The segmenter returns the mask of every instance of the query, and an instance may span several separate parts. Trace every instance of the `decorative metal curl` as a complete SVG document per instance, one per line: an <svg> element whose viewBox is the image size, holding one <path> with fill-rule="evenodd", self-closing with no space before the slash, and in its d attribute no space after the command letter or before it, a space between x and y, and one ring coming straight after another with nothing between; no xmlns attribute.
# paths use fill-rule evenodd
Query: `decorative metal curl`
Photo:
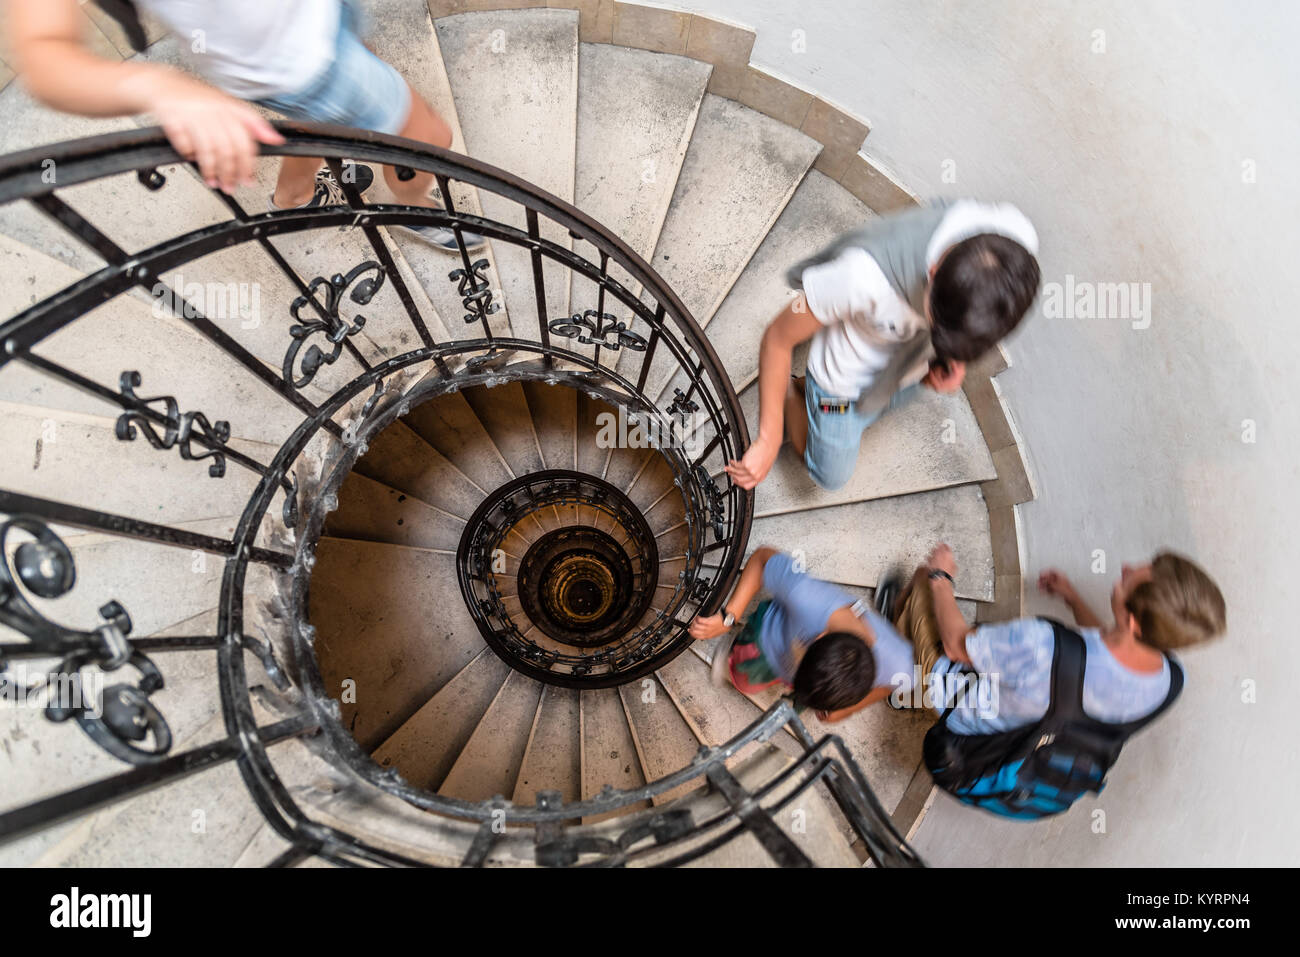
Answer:
<svg viewBox="0 0 1300 957"><path fill-rule="evenodd" d="M28 637L30 646L28 657L60 656L59 675L77 676L75 687L83 687L82 670L92 665L107 673L131 664L142 676L135 685L117 683L104 689L99 707L80 698L76 703L47 701L47 718L58 723L73 718L97 744L123 761L138 765L160 760L171 747L172 734L160 711L149 700L149 695L163 687L163 677L151 660L133 647L128 637L133 627L130 617L118 601L109 601L98 610L104 623L89 631L77 631L51 621L38 612L25 597L24 590L42 599L56 599L69 593L77 582L74 558L62 539L35 516L15 515L0 526L0 623ZM16 529L32 538L10 553L9 534ZM0 660L0 671L8 673L9 662ZM151 748L138 744L152 736ZM21 690L25 696L36 686Z"/></svg>
<svg viewBox="0 0 1300 957"><path fill-rule="evenodd" d="M350 300L359 305L367 305L384 285L386 270L376 262L368 261L353 268L346 276L337 273L327 280L319 275L308 285L307 294L296 298L290 306L291 315L297 322L288 329L292 340L285 354L282 365L282 375L287 384L299 389L309 384L324 365L333 364L341 354L344 340L360 332L366 324L366 318L358 313L351 323L340 317L339 309L346 291ZM301 309L314 301L318 289L323 291L323 319L304 320L300 313ZM306 340L321 333L332 348L327 354L315 343L308 345ZM301 375L295 377L294 368L296 361ZM306 349L299 362L299 355L305 345Z"/></svg>
<svg viewBox="0 0 1300 957"><path fill-rule="evenodd" d="M467 311L463 318L467 324L482 321L499 310L499 304L494 302L490 283L484 273L489 264L487 259L480 259L473 262L469 270L460 267L450 272L448 278L452 281L458 283L458 292Z"/></svg>
<svg viewBox="0 0 1300 957"><path fill-rule="evenodd" d="M708 521L715 534L715 541L720 541L725 535L725 495L718 487L703 465L699 463L693 470L694 483L702 498L701 504L708 510Z"/></svg>
<svg viewBox="0 0 1300 957"><path fill-rule="evenodd" d="M695 413L699 410L699 405L688 397L680 388L674 388L674 399L668 409L669 414L675 416L683 416Z"/></svg>
<svg viewBox="0 0 1300 957"><path fill-rule="evenodd" d="M127 410L118 417L115 427L117 438L126 441L135 440L139 428L154 449L165 450L178 446L182 459L193 461L211 459L207 474L217 479L225 474L225 443L229 440L231 432L229 422L222 420L212 423L200 412L180 413L177 401L169 396L143 398L134 393L142 381L139 371L124 371L119 378L120 392L124 397L147 406L162 403L164 408L160 411L165 421L164 431L161 435L155 430L153 421L141 411ZM196 454L191 444L196 433L211 447L206 451Z"/></svg>
<svg viewBox="0 0 1300 957"><path fill-rule="evenodd" d="M568 319L555 319L547 325L551 332L564 338L575 338L581 343L598 345L613 352L625 347L631 351L644 352L648 346L646 340L638 334L628 331L626 324L610 314L589 309Z"/></svg>

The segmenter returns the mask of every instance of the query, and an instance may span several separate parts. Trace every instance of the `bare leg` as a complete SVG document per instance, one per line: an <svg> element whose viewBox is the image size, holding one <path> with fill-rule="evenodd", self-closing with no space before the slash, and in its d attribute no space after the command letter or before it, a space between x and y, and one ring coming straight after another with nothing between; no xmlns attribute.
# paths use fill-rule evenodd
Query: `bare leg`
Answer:
<svg viewBox="0 0 1300 957"><path fill-rule="evenodd" d="M787 437L795 452L802 458L806 450L808 431L808 424L805 393L805 382L802 378L792 380L788 386L784 404L784 420Z"/></svg>
<svg viewBox="0 0 1300 957"><path fill-rule="evenodd" d="M411 110L399 135L442 148L447 148L451 145L452 133L446 122L412 89L411 94ZM393 167L385 167L384 174L391 191L400 202L411 205L428 206L430 202L428 196L433 179L430 173L417 172L414 178L404 182L398 179Z"/></svg>
<svg viewBox="0 0 1300 957"><path fill-rule="evenodd" d="M323 164L323 159L310 157L285 156L282 160L275 190L272 199L275 205L283 210L304 204L310 200L314 194L316 173Z"/></svg>

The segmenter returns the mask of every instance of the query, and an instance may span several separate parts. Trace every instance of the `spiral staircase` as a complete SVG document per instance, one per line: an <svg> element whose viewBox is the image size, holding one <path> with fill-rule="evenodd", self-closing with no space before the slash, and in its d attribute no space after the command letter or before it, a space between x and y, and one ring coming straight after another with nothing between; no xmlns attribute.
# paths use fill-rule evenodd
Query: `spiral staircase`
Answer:
<svg viewBox="0 0 1300 957"><path fill-rule="evenodd" d="M731 486L721 466L744 450L756 413L757 338L789 296L784 269L842 231L910 198L857 150L866 127L747 62L752 33L708 18L607 0L560 5L370 0L371 42L452 125L454 153L332 127L283 126L287 141L258 164L258 184L228 197L207 189L154 129L50 113L10 82L0 94L1 311L0 656L10 691L43 670L103 679L102 708L4 707L0 860L8 864L403 865L917 864L905 842L931 790L918 762L927 715L876 707L829 727L772 694L748 696L709 680L714 642L691 642L684 625L721 605L751 547L768 543L801 555L810 572L868 597L880 574L948 540L960 558L957 590L968 620L1008 613L1020 600L1014 506L1029 496L1017 445L992 382L1000 356L973 370L964 396L922 395L867 431L857 476L836 492L817 489L788 447L756 494ZM343 206L265 214L277 154L322 156L341 177L343 159L433 172L445 211L399 206L381 180ZM452 227L459 251L438 251L401 227L422 222ZM87 7L88 29L105 55L131 55L112 26ZM175 39L155 35L143 58L182 65Z"/></svg>

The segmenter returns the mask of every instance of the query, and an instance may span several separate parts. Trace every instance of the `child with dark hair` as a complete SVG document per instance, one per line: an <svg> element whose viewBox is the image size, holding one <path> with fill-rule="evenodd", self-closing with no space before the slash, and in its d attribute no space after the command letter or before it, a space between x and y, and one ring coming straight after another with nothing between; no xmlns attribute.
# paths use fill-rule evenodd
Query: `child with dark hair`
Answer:
<svg viewBox="0 0 1300 957"><path fill-rule="evenodd" d="M772 596L759 604L731 645L716 651L715 670L725 664L737 689L750 694L776 684L791 689L796 705L815 709L821 721L839 721L877 701L885 699L896 686L907 692L914 677L911 647L880 614L836 585L807 576L791 556L763 546L752 553L728 602L718 614L697 617L690 625L691 636L703 641L729 632L762 588Z"/></svg>
<svg viewBox="0 0 1300 957"><path fill-rule="evenodd" d="M841 487L853 476L863 431L918 383L943 394L959 390L967 363L979 358L1016 327L1032 304L1038 289L1037 236L1028 219L1014 206L961 200L934 204L883 217L864 228L845 235L790 270L787 281L801 293L767 326L761 341L759 379L760 418L757 435L741 459L730 462L725 469L739 487L752 489L766 477L787 437L818 485L829 490ZM794 348L811 339L806 377L790 381Z"/></svg>

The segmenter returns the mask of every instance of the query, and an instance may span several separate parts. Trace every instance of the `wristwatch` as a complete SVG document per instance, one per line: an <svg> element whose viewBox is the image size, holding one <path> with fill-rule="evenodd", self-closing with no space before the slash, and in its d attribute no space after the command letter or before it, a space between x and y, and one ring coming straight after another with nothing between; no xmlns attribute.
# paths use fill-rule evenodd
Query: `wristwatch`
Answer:
<svg viewBox="0 0 1300 957"><path fill-rule="evenodd" d="M951 575L942 569L931 569L928 574L928 578L931 580L939 579L941 578L947 580L949 584L955 587L955 583Z"/></svg>
<svg viewBox="0 0 1300 957"><path fill-rule="evenodd" d="M730 628L734 626L736 622L736 617L729 611L724 608L723 623L726 628Z"/></svg>

